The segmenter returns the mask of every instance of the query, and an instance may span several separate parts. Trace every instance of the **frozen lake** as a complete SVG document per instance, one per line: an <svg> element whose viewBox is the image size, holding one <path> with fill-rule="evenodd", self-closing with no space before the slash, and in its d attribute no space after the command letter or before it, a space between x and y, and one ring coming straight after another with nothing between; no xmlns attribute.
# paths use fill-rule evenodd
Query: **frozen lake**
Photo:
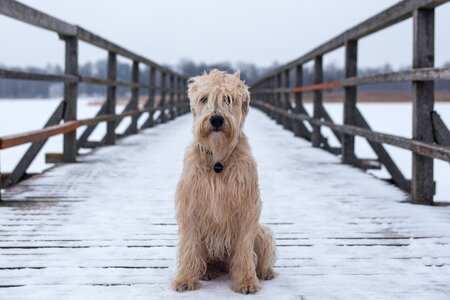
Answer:
<svg viewBox="0 0 450 300"><path fill-rule="evenodd" d="M41 128L60 101L59 99L38 100L34 99L23 99L19 100L0 100L0 136L34 130ZM374 130L406 137L411 137L412 107L411 103L363 103L358 106L369 123ZM450 201L450 164L435 159L435 179L437 183L437 194L435 198L438 201ZM62 136L56 136L49 140L37 158L30 167L29 172L39 172L52 165L45 164L44 157L46 152L62 152ZM1 171L6 172L11 171L29 145L25 145L1 151ZM390 146L386 147L408 179L411 173L411 152ZM97 99L89 99L85 98L79 100L78 112L79 118L93 117L99 109L99 105L92 105ZM375 156L365 140L356 137L356 150L359 157L366 158ZM342 118L342 103L326 103L325 106L335 122L341 123ZM449 127L450 125L450 103L436 103L435 108ZM101 124L93 134L92 139L101 139L105 124ZM324 134L328 137L333 145L339 145L337 141L328 129L323 129ZM382 177L387 177L385 171L370 171L376 175ZM119 132L128 124L129 120L125 118ZM312 104L306 104L307 110L312 111ZM124 106L118 106L116 111L121 111ZM82 134L82 130L78 130L78 134Z"/></svg>

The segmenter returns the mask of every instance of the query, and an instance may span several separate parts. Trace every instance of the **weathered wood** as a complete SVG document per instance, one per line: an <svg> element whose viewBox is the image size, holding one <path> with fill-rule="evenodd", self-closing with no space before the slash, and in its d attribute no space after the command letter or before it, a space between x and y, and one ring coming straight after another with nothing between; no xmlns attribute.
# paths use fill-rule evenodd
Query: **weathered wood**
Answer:
<svg viewBox="0 0 450 300"><path fill-rule="evenodd" d="M105 110L105 114L113 115L115 114L116 96L116 86L107 86L107 96ZM107 76L108 80L116 80L117 74L117 57L116 53L112 52L108 52ZM107 128L105 138L105 145L111 145L115 144L115 121L111 121L107 123Z"/></svg>
<svg viewBox="0 0 450 300"><path fill-rule="evenodd" d="M290 97L291 93L287 91L284 95L283 104L283 108L287 111L292 111L292 107ZM287 70L283 72L284 81L284 85L288 90L290 87L290 70ZM285 129L292 130L292 120L289 118L283 118L283 126Z"/></svg>
<svg viewBox="0 0 450 300"><path fill-rule="evenodd" d="M450 148L410 139L398 136L378 132L350 125L339 125L332 122L310 117L310 116L303 114L290 114L281 109L273 107L269 104L254 100L253 105L260 108L264 107L266 109L276 110L278 114L279 114L300 120L307 121L313 126L324 126L342 133L360 136L369 140L377 142L391 145L411 151L421 155L430 157L450 162Z"/></svg>
<svg viewBox="0 0 450 300"><path fill-rule="evenodd" d="M39 11L23 4L19 2L11 0L2 0L0 3L0 14L7 16L38 27L56 32L57 33L68 36L73 36L77 34L76 26L72 25L53 17Z"/></svg>
<svg viewBox="0 0 450 300"><path fill-rule="evenodd" d="M323 82L323 60L322 56L317 56L314 61L314 83L319 84ZM314 90L313 107L313 118L320 118L321 113L320 108L322 105L322 90ZM314 147L320 147L321 143L321 131L320 126L314 125L311 138L313 148Z"/></svg>
<svg viewBox="0 0 450 300"><path fill-rule="evenodd" d="M5 149L28 143L35 142L48 139L50 137L57 135L68 133L73 131L80 126L80 121L69 121L63 124L47 126L43 129L27 132L0 137L0 149Z"/></svg>
<svg viewBox="0 0 450 300"><path fill-rule="evenodd" d="M153 120L154 112L155 95L156 77L156 69L150 66L149 71L149 82L148 99L145 105L145 108L148 109L149 116L148 116L147 120L143 123L142 128L146 128L153 127L154 125L154 118Z"/></svg>
<svg viewBox="0 0 450 300"><path fill-rule="evenodd" d="M351 86L367 84L372 84L394 82L422 81L449 80L450 80L450 68L417 68L417 69L381 74L367 76L348 78L341 80L342 86Z"/></svg>
<svg viewBox="0 0 450 300"><path fill-rule="evenodd" d="M295 136L303 137L304 138L308 140L312 139L311 138L311 134L307 127L306 127L302 121L295 121L294 119L293 124L293 129ZM295 94L295 106L294 113L305 113L306 111L304 107L303 102L302 93L300 92ZM295 70L295 86L300 88L303 84L303 65L298 65Z"/></svg>
<svg viewBox="0 0 450 300"><path fill-rule="evenodd" d="M307 92L319 91L329 89L335 89L343 87L341 81L334 81L332 82L322 83L316 84L300 87L296 87L291 90L296 93Z"/></svg>
<svg viewBox="0 0 450 300"><path fill-rule="evenodd" d="M350 125L356 125L356 112L357 90L358 89L354 86L350 87L345 87L344 94L344 99L343 124ZM358 45L356 40L352 40L347 42L345 46L345 63L344 74L345 78L353 77L357 77L357 61ZM342 149L342 162L345 163L351 164L356 161L355 148L355 143L354 136L350 135L343 134L341 139Z"/></svg>
<svg viewBox="0 0 450 300"><path fill-rule="evenodd" d="M334 122L331 117L328 113L323 104L323 102L320 106L320 114L321 118L322 118L327 121L334 123ZM342 134L338 131L331 129L332 133L335 135L336 139L340 142L342 141Z"/></svg>
<svg viewBox="0 0 450 300"><path fill-rule="evenodd" d="M434 67L434 8L429 9L419 9L414 12L413 21L413 68ZM433 133L431 121L431 113L434 108L434 82L413 81L413 139L419 141L429 143L433 143ZM413 153L411 199L412 203L425 204L432 204L434 193L433 166L433 159L427 156L424 156L417 153Z"/></svg>
<svg viewBox="0 0 450 300"><path fill-rule="evenodd" d="M130 59L134 61L137 61L146 65L154 68L166 73L178 76L183 76L171 70L148 59L134 53L118 45L107 40L102 37L87 30L77 25L77 37L81 40L96 46Z"/></svg>
<svg viewBox="0 0 450 300"><path fill-rule="evenodd" d="M379 160L384 166L392 178L392 182L399 187L405 191L410 192L411 188L410 182L405 178L403 174L387 151L381 143L376 142L369 140L367 141L377 156ZM367 122L357 107L356 109L356 117L357 125L362 128L372 130L370 126Z"/></svg>
<svg viewBox="0 0 450 300"><path fill-rule="evenodd" d="M283 106L282 98L284 92L280 91L276 94L276 107L278 108L282 108ZM278 88L282 88L283 81L282 80L282 72L280 72L276 77L276 87ZM276 120L277 124L282 124L282 115L278 114L276 116Z"/></svg>
<svg viewBox="0 0 450 300"><path fill-rule="evenodd" d="M440 116L435 110L431 114L432 125L433 131L434 141L438 144L442 146L450 147L450 132L448 128L443 121Z"/></svg>
<svg viewBox="0 0 450 300"><path fill-rule="evenodd" d="M48 164L55 164L63 162L63 153L46 153L45 156L45 163Z"/></svg>
<svg viewBox="0 0 450 300"><path fill-rule="evenodd" d="M175 102L175 92L174 94L175 88L175 79L173 75L169 75L169 90L170 88L169 97L169 112L170 116L169 119L172 120L175 118L175 106L174 108Z"/></svg>
<svg viewBox="0 0 450 300"><path fill-rule="evenodd" d="M95 125L91 125L86 128L78 140L77 147L78 145L78 149L83 148L85 148L86 144L88 141L89 136L90 136L97 126L97 122ZM105 114L106 108L106 103L107 102L103 103L101 107L97 113L96 116L97 117L101 115Z"/></svg>
<svg viewBox="0 0 450 300"><path fill-rule="evenodd" d="M163 72L161 72L161 77L160 88L161 86L160 96L161 98L159 103L158 108L161 109L161 123L163 123L167 122L166 105L166 100L167 92L166 94L167 82L167 73Z"/></svg>
<svg viewBox="0 0 450 300"><path fill-rule="evenodd" d="M268 77L294 67L300 64L304 64L314 59L318 56L321 56L338 48L345 45L346 42L352 40L358 40L364 37L400 22L412 16L414 11L422 7L432 8L444 4L450 0L406 0L398 3L374 16L351 28L307 53L301 57L290 62L268 73L253 83L253 85Z"/></svg>
<svg viewBox="0 0 450 300"><path fill-rule="evenodd" d="M28 80L39 81L43 81L66 82L78 82L78 76L66 75L58 75L41 73L10 70L0 68L0 78L13 79Z"/></svg>
<svg viewBox="0 0 450 300"><path fill-rule="evenodd" d="M130 105L129 109L133 110L137 110L138 108L139 96L139 87L133 87L131 91L131 94ZM135 83L139 84L139 62L137 61L133 61L132 74L132 81ZM138 132L138 117L137 115L132 117L130 127L129 125L130 130L126 133L133 134Z"/></svg>
<svg viewBox="0 0 450 300"><path fill-rule="evenodd" d="M64 82L64 102L65 100L64 122L70 122L77 119L77 110L78 88L78 82ZM78 41L76 37L64 37L65 43L65 75L78 76ZM62 162L75 162L77 153L77 143L76 130L64 134L63 140L63 155Z"/></svg>
<svg viewBox="0 0 450 300"><path fill-rule="evenodd" d="M13 185L19 181L24 177L26 171L44 145L47 139L41 140L39 135L39 139L31 145L16 166L13 171L4 181L4 186L9 186ZM60 122L63 117L65 103L62 101L55 110L44 126L44 128L56 125ZM4 145L3 138L0 144ZM43 133L39 133L40 135ZM30 142L33 140L29 140ZM1 147L0 148L5 149Z"/></svg>

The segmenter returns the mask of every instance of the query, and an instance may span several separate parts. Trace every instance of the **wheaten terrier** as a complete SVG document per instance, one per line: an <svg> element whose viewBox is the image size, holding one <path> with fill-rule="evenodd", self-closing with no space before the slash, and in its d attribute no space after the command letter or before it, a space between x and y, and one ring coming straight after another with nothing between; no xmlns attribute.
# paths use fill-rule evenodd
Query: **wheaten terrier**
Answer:
<svg viewBox="0 0 450 300"><path fill-rule="evenodd" d="M259 224L261 206L256 163L251 153L248 141L242 130L249 108L249 89L240 78L239 72L232 75L217 70L213 70L209 73L190 79L188 94L194 121L193 129L194 139L186 151L183 170L176 192L176 215L179 227L180 242L178 252L178 273L173 282L173 288L178 291L194 290L199 287L199 280L209 280L215 278L222 272L229 272L233 283L233 290L245 294L256 292L259 288L259 279L272 279L275 274L273 269L276 258L276 249L272 231L267 227Z"/></svg>

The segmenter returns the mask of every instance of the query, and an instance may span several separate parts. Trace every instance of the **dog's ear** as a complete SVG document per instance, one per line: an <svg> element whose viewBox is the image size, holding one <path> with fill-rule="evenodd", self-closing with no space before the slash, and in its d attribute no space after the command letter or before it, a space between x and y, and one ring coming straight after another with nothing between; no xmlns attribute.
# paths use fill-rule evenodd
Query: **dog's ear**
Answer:
<svg viewBox="0 0 450 300"><path fill-rule="evenodd" d="M245 116L247 116L249 110L250 94L250 93L247 86L244 84L242 84L243 86L242 107L242 112L245 118Z"/></svg>
<svg viewBox="0 0 450 300"><path fill-rule="evenodd" d="M232 75L238 79L240 79L240 75L241 71L239 70L238 70Z"/></svg>
<svg viewBox="0 0 450 300"><path fill-rule="evenodd" d="M188 81L188 96L190 103L190 107L192 114L193 112L194 117L196 116L196 112L195 111L193 102L197 93L198 89L198 85L196 82L196 81L198 77L190 77Z"/></svg>

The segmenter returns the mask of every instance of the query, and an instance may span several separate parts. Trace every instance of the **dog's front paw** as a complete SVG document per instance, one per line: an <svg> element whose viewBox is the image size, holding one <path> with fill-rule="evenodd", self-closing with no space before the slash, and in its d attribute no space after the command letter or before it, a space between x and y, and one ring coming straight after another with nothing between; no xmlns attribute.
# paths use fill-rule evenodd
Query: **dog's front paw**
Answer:
<svg viewBox="0 0 450 300"><path fill-rule="evenodd" d="M238 293L247 294L252 294L256 293L259 289L260 288L258 282L258 280L252 280L248 281L245 281L235 284L233 290Z"/></svg>
<svg viewBox="0 0 450 300"><path fill-rule="evenodd" d="M190 291L198 289L199 287L200 286L198 281L196 280L188 280L180 279L176 279L172 282L172 286L175 291L180 292Z"/></svg>
<svg viewBox="0 0 450 300"><path fill-rule="evenodd" d="M262 274L261 278L260 279L266 280L270 280L274 278L277 274L276 272L271 269L269 269L269 270Z"/></svg>

